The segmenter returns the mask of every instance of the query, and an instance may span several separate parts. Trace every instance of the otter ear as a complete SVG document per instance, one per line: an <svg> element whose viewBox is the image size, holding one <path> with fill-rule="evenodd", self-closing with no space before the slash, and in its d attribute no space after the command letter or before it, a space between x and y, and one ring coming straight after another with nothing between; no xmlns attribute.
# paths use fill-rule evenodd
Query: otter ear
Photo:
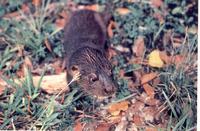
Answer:
<svg viewBox="0 0 200 131"><path fill-rule="evenodd" d="M94 73L92 73L88 75L89 81L91 83L93 83L99 80L97 75Z"/></svg>

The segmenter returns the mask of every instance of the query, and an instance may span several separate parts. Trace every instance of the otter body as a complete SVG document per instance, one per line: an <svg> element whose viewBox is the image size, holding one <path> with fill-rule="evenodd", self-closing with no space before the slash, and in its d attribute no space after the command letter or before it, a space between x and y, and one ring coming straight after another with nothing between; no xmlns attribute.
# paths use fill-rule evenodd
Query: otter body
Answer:
<svg viewBox="0 0 200 131"><path fill-rule="evenodd" d="M107 39L106 22L100 13L88 10L79 10L81 11L76 11L72 13L70 18L64 29L64 46L66 58L66 65L68 73L73 76L74 72L80 72L81 76L78 82L81 87L88 93L92 95L101 96L107 96L111 95L115 92L116 88L116 84L114 84L112 77L111 69L111 65L106 56L105 46Z"/></svg>

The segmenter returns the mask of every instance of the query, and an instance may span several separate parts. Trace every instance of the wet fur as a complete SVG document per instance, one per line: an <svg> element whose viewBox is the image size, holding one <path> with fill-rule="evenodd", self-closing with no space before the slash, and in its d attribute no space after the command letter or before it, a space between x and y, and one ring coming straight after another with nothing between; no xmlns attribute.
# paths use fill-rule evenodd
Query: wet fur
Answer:
<svg viewBox="0 0 200 131"><path fill-rule="evenodd" d="M103 18L101 14L93 11L85 10L80 10L82 11L77 11L71 14L71 17L64 30L65 32L64 38L65 36L64 46L66 58L68 74L73 74L70 71L71 67L75 65L79 68L81 76L79 83L84 90L90 94L100 96L104 96L111 95L115 91L116 87L112 79L111 69L111 65L106 56L106 51L105 47L107 40L106 26L107 22ZM93 83L90 82L89 77L90 73L94 73L98 76L98 80Z"/></svg>

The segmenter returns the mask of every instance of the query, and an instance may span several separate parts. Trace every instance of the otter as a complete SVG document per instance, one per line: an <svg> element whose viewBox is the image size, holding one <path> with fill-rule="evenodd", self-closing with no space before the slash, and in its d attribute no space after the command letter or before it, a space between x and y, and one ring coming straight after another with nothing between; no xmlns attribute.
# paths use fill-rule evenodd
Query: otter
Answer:
<svg viewBox="0 0 200 131"><path fill-rule="evenodd" d="M97 96L109 96L113 94L116 90L117 86L112 77L112 68L111 64L108 59L106 53L106 45L108 38L106 27L108 24L108 17L103 16L102 13L97 12L85 9L84 10L80 10L72 12L70 17L64 29L64 45L66 64L67 70L67 74L72 75L73 77L74 72L80 72L80 78L77 83L89 94Z"/></svg>

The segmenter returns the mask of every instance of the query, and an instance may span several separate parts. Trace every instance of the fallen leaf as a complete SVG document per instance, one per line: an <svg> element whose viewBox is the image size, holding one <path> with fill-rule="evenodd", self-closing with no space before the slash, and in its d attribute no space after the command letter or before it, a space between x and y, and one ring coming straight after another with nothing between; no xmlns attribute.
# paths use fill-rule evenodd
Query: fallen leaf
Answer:
<svg viewBox="0 0 200 131"><path fill-rule="evenodd" d="M122 102L111 104L108 108L108 112L114 116L120 115L118 114L122 111L126 111L128 108L129 101L128 103L128 101L124 101Z"/></svg>
<svg viewBox="0 0 200 131"><path fill-rule="evenodd" d="M158 77L154 79L153 82L152 86L156 87L160 82L160 78Z"/></svg>
<svg viewBox="0 0 200 131"><path fill-rule="evenodd" d="M159 128L153 127L145 127L145 131L158 131Z"/></svg>
<svg viewBox="0 0 200 131"><path fill-rule="evenodd" d="M63 65L63 61L61 59L57 59L51 64L49 65L54 68L55 72L55 74L59 74L63 72L64 70L62 66L63 66L62 63Z"/></svg>
<svg viewBox="0 0 200 131"><path fill-rule="evenodd" d="M85 10L86 9L94 11L98 11L96 12L100 11L100 5L96 4L92 4L94 5L89 5L85 6Z"/></svg>
<svg viewBox="0 0 200 131"><path fill-rule="evenodd" d="M144 109L145 105L144 102L138 101L137 101L133 103L131 107L131 110L134 112L140 112Z"/></svg>
<svg viewBox="0 0 200 131"><path fill-rule="evenodd" d="M160 101L154 98L147 96L147 94L146 93L142 93L137 99L143 103L150 106L156 106L160 105Z"/></svg>
<svg viewBox="0 0 200 131"><path fill-rule="evenodd" d="M149 97L148 96L144 102L146 105L153 106L159 106L160 105L160 101L157 99Z"/></svg>
<svg viewBox="0 0 200 131"><path fill-rule="evenodd" d="M157 109L155 107L149 106L150 107L146 107L143 109L143 113L142 116L144 117L145 121L148 121L153 122L155 114L157 113Z"/></svg>
<svg viewBox="0 0 200 131"><path fill-rule="evenodd" d="M108 118L109 121L114 124L119 123L121 119L121 116L112 116Z"/></svg>
<svg viewBox="0 0 200 131"><path fill-rule="evenodd" d="M1 96L4 92L4 91L6 88L7 83L2 79L1 80L1 76L0 78L0 94ZM2 75L0 71L0 76Z"/></svg>
<svg viewBox="0 0 200 131"><path fill-rule="evenodd" d="M151 4L156 7L158 8L163 5L163 1L161 0L151 0Z"/></svg>
<svg viewBox="0 0 200 131"><path fill-rule="evenodd" d="M154 79L158 76L158 73L152 72L153 73L146 74L141 77L141 85L142 85Z"/></svg>
<svg viewBox="0 0 200 131"><path fill-rule="evenodd" d="M98 125L95 130L96 131L110 131L111 124L107 123L102 123L98 124Z"/></svg>
<svg viewBox="0 0 200 131"><path fill-rule="evenodd" d="M55 25L56 23L57 28L62 29L64 28L66 23L66 19L62 18L60 19L56 19Z"/></svg>
<svg viewBox="0 0 200 131"><path fill-rule="evenodd" d="M116 12L121 15L126 15L130 13L132 11L130 9L126 8L118 8L117 7Z"/></svg>
<svg viewBox="0 0 200 131"><path fill-rule="evenodd" d="M0 94L1 96L4 92L5 88L5 83L4 82L0 80Z"/></svg>
<svg viewBox="0 0 200 131"><path fill-rule="evenodd" d="M120 123L118 123L115 127L115 131L126 131L127 125L128 127L128 122L126 118L125 117L124 115L121 119Z"/></svg>
<svg viewBox="0 0 200 131"><path fill-rule="evenodd" d="M83 125L79 122L77 122L74 127L74 131L82 131L83 129Z"/></svg>
<svg viewBox="0 0 200 131"><path fill-rule="evenodd" d="M52 49L50 44L48 40L49 39L45 39L45 45L50 52L52 52Z"/></svg>
<svg viewBox="0 0 200 131"><path fill-rule="evenodd" d="M160 68L164 66L164 63L160 57L160 51L159 50L155 50L151 52L148 57L149 57L148 62L148 64L152 67L156 67Z"/></svg>
<svg viewBox="0 0 200 131"><path fill-rule="evenodd" d="M133 53L138 57L143 57L145 49L144 40L145 39L141 36L140 36L135 40L134 45L132 48Z"/></svg>
<svg viewBox="0 0 200 131"><path fill-rule="evenodd" d="M69 91L69 86L68 88L66 73L60 73L62 74L54 75L47 75L43 76L43 78L41 82L40 87L46 92L50 94L56 94L60 92L60 91L65 92ZM33 85L36 87L37 87L40 80L41 80L41 76L34 76L32 77L33 81ZM18 79L14 79L14 81L15 83L20 85L21 83L22 85L21 81L24 81L25 78L22 78ZM6 87L7 83L4 82ZM0 80L0 84L2 85L2 83ZM25 71L26 73L26 70Z"/></svg>
<svg viewBox="0 0 200 131"><path fill-rule="evenodd" d="M140 116L138 115L134 115L133 117L133 121L136 126L142 126L143 124L143 123Z"/></svg>
<svg viewBox="0 0 200 131"><path fill-rule="evenodd" d="M41 0L32 0L33 5L37 7L41 4Z"/></svg>
<svg viewBox="0 0 200 131"><path fill-rule="evenodd" d="M164 51L160 51L159 53L160 59L166 63L167 64L171 64L171 57L167 55L168 54Z"/></svg>
<svg viewBox="0 0 200 131"><path fill-rule="evenodd" d="M107 30L109 38L112 38L113 36L113 28L117 27L116 26L116 23L113 21L111 21L108 26Z"/></svg>
<svg viewBox="0 0 200 131"><path fill-rule="evenodd" d="M144 86L143 87L146 93L146 94L152 98L154 98L155 93L154 88L147 83L142 85Z"/></svg>
<svg viewBox="0 0 200 131"><path fill-rule="evenodd" d="M25 57L24 62L25 66L30 67L28 68L33 69L32 61L31 61L30 57L26 56Z"/></svg>

